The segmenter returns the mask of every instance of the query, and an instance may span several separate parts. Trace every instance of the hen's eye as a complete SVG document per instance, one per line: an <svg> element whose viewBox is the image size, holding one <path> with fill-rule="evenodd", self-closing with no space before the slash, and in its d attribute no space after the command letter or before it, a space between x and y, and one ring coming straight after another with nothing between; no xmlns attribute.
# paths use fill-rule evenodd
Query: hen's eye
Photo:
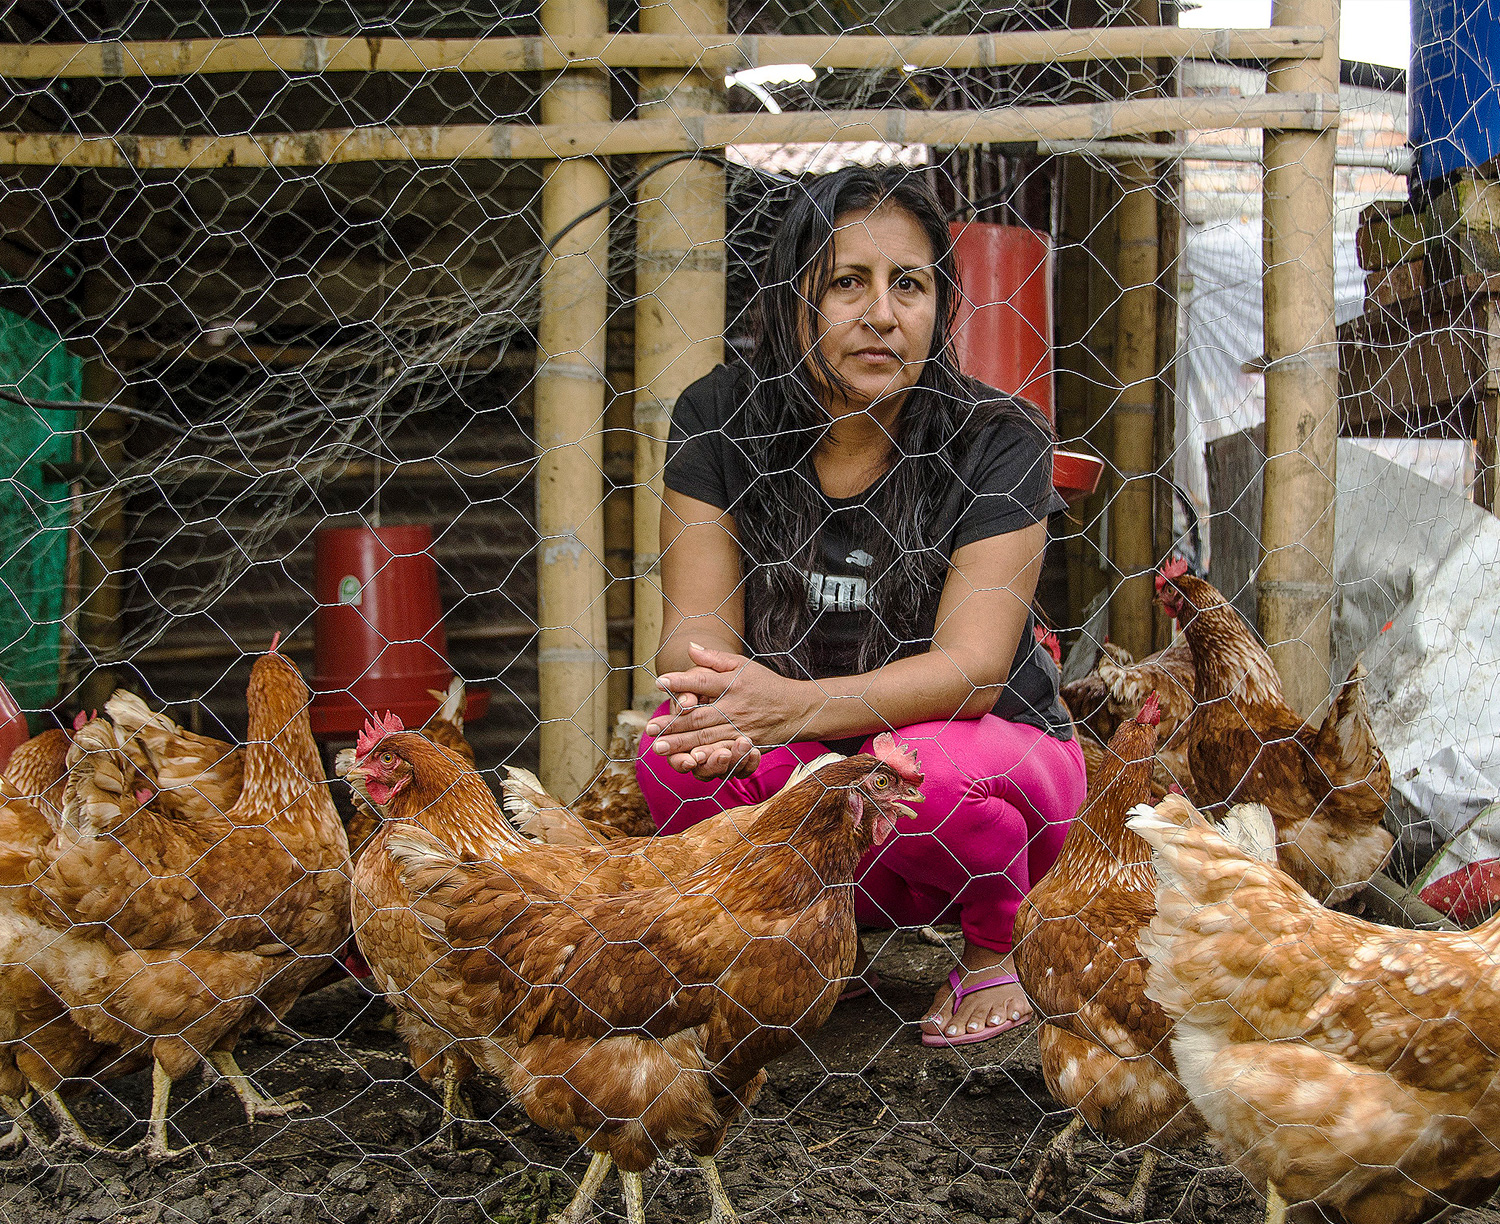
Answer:
<svg viewBox="0 0 1500 1224"><path fill-rule="evenodd" d="M395 755L388 751L381 754L380 759L381 765L390 766L395 762Z"/></svg>
<svg viewBox="0 0 1500 1224"><path fill-rule="evenodd" d="M883 775L876 775L874 779L874 784L877 789L886 789L889 785L889 780L887 776Z"/></svg>

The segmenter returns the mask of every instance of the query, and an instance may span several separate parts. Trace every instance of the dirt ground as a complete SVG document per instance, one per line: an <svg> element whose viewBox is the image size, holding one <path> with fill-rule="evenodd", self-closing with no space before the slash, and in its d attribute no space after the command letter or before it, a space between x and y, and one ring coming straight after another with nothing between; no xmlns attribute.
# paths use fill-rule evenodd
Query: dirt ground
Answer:
<svg viewBox="0 0 1500 1224"><path fill-rule="evenodd" d="M334 1222L350 1224L539 1224L568 1200L587 1160L570 1138L539 1130L490 1083L470 1087L471 1104L484 1121L467 1126L457 1154L429 1147L442 1115L438 1103L409 1070L382 1003L351 979L303 999L287 1019L309 1039L288 1045L255 1038L241 1045L240 1060L264 1091L282 1095L301 1089L309 1111L250 1127L227 1084L188 1078L173 1093L173 1142L201 1145L176 1164L152 1170L140 1156L121 1163L97 1157L81 1163L32 1155L0 1169L0 1223L13 1224L116 1220L152 1224ZM854 1224L931 1220L962 1224L1021 1219L1024 1187L1040 1150L1066 1119L1045 1092L1032 1026L989 1042L949 1051L921 1048L913 1027L953 960L949 949L903 934L865 936L880 982L877 993L841 1005L808 1048L771 1066L769 1083L748 1118L735 1128L719 1160L726 1187L746 1222ZM1206 1144L1163 1160L1151 1195L1148 1219L1240 1224L1263 1219L1262 1205L1246 1183ZM1077 1176L1066 1194L1054 1194L1041 1214L1076 1221L1112 1219L1089 1194L1091 1184L1127 1192L1135 1160L1096 1142L1079 1142ZM123 1146L141 1138L149 1108L149 1077L141 1072L78 1100L76 1113L94 1135ZM659 1164L646 1178L650 1224L697 1224L710 1214L700 1172L681 1154L681 1164ZM614 1176L601 1194L600 1220L622 1218ZM1500 1211L1459 1213L1460 1224L1500 1224Z"/></svg>

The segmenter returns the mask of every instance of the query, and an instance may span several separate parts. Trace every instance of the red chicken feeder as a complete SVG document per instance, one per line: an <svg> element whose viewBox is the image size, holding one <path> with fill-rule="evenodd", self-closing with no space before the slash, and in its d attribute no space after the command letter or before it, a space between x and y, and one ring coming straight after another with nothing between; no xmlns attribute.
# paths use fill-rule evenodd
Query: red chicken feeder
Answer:
<svg viewBox="0 0 1500 1224"><path fill-rule="evenodd" d="M4 769L14 751L29 738L28 724L18 704L4 684L0 682L0 770Z"/></svg>
<svg viewBox="0 0 1500 1224"><path fill-rule="evenodd" d="M1024 227L973 222L950 225L963 292L955 321L954 342L963 372L1003 391L1021 395L1037 405L1051 421L1054 417L1052 348L1053 329L1052 245L1050 235Z"/></svg>
<svg viewBox="0 0 1500 1224"><path fill-rule="evenodd" d="M430 691L445 692L453 675L447 656L430 525L335 528L318 530L315 539L315 672L310 719L314 735L330 738L354 736L368 717L394 712L410 727L421 727L440 704ZM466 703L465 720L480 718L490 702L487 690L470 690Z"/></svg>

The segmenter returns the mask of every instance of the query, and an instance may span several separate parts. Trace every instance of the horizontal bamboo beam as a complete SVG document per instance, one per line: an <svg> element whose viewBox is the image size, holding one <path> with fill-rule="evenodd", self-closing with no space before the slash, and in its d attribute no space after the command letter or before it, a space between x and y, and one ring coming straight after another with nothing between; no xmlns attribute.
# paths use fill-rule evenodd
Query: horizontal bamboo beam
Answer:
<svg viewBox="0 0 1500 1224"><path fill-rule="evenodd" d="M134 652L107 660L111 665L175 663L233 659L264 654L265 641L263 635L253 638L235 638L188 645L176 644L145 647ZM445 637L448 646L495 641L525 641L538 633L535 624L528 620L493 621L480 625L446 628ZM314 640L311 634L304 633L281 639L278 648L281 653L300 656L313 654ZM633 621L626 616L607 621L609 633L619 635L633 628Z"/></svg>
<svg viewBox="0 0 1500 1224"><path fill-rule="evenodd" d="M815 67L878 70L985 67L1130 58L1211 59L1291 59L1323 55L1324 35L1321 29L1190 29L1170 27L1068 29L955 36L770 36L621 34L566 38L521 37L481 39L251 37L173 41L48 44L0 44L0 78L150 78L215 73L279 72L294 75L357 72L422 73L436 71L495 73L586 68L672 68L730 72L766 64L805 63Z"/></svg>
<svg viewBox="0 0 1500 1224"><path fill-rule="evenodd" d="M1182 142L1164 143L1135 141L1043 140L1038 142L1037 153L1048 156L1083 155L1112 160L1188 160L1205 162L1246 163L1261 164L1264 156L1261 148L1249 145L1237 146ZM1414 165L1411 148L1362 149L1351 147L1338 149L1335 154L1335 166L1380 169L1397 176L1409 176Z"/></svg>
<svg viewBox="0 0 1500 1224"><path fill-rule="evenodd" d="M394 128L381 126L281 134L220 136L99 136L56 133L0 133L0 165L32 165L103 169L178 170L317 166L361 162L559 159L718 149L728 145L882 141L897 144L961 145L1056 139L1096 139L1161 131L1235 129L1322 130L1337 124L1338 96L1308 93L1267 96L1167 98L967 111L862 110L772 114L756 113L708 114L690 121L636 121L524 125L466 125Z"/></svg>

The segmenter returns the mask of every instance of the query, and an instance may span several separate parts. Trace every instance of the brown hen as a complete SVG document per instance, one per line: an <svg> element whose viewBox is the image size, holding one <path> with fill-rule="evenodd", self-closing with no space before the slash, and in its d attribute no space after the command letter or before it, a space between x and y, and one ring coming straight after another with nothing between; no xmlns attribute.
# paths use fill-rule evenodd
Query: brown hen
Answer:
<svg viewBox="0 0 1500 1224"><path fill-rule="evenodd" d="M254 664L247 693L250 741L243 751L243 787L237 801L223 814L208 803L162 803L140 783L110 724L96 719L77 733L62 826L43 872L13 900L12 941L1 952L8 966L25 965L67 1006L70 1025L89 1043L50 1051L32 1086L55 1096L56 1080L79 1073L109 1049L154 1062L152 1118L147 1145L153 1159L168 1156L165 1122L171 1083L206 1058L230 1080L252 1121L292 1109L261 1096L233 1061L233 1046L249 1025L283 1015L349 935L347 842L325 783L307 715L310 693L295 665L274 650ZM34 1048L40 1032L13 1021L4 1038Z"/></svg>
<svg viewBox="0 0 1500 1224"><path fill-rule="evenodd" d="M1381 825L1391 786L1389 765L1374 736L1363 688L1364 668L1357 661L1319 728L1307 727L1283 699L1280 678L1270 658L1242 617L1211 584L1169 566L1157 578L1158 597L1186 634L1194 659L1196 708L1187 725L1187 750L1193 797L1202 806L1254 801L1268 806L1277 826L1279 864L1315 897L1330 904L1357 893L1386 860L1395 840Z"/></svg>
<svg viewBox="0 0 1500 1224"><path fill-rule="evenodd" d="M1108 1209L1129 1219L1142 1220L1158 1148L1191 1142L1202 1132L1202 1122L1178 1082L1167 1043L1171 1022L1145 995L1145 963L1136 950L1136 939L1154 914L1154 879L1148 846L1124 825L1128 811L1150 797L1159 712L1155 694L1149 696L1133 719L1123 721L1110 742L1098 779L1090 778L1090 800L1071 827L1057 861L1021 904L1015 927L1017 975L1042 1023L1037 1036L1043 1072L1051 1096L1077 1114L1044 1154L1027 1193L1032 1204L1039 1202L1050 1175L1070 1167L1072 1142L1082 1125L1130 1147L1148 1143L1133 1189L1125 1198L1101 1190L1097 1195Z"/></svg>
<svg viewBox="0 0 1500 1224"><path fill-rule="evenodd" d="M861 853L886 835L920 780L913 757L883 738L874 755L835 761L756 808L742 835L723 839L728 847L669 880L678 837L654 838L636 852L527 845L486 862L467 862L425 828L433 817L422 797L454 784L455 758L416 736L397 733L371 744L349 776L387 816L356 872L356 916L362 948L376 975L429 1024L461 1042L468 1057L504 1081L539 1125L570 1131L595 1154L577 1194L560 1219L572 1224L585 1218L610 1163L620 1164L629 1224L645 1220L640 1173L674 1144L684 1143L707 1172L716 1221L734 1218L712 1160L730 1123L764 1083L764 1067L827 1019L856 955L852 878ZM385 909L369 908L377 888L387 897ZM428 945L415 958L413 938Z"/></svg>
<svg viewBox="0 0 1500 1224"><path fill-rule="evenodd" d="M1500 916L1467 933L1419 932L1385 927L1324 908L1287 873L1247 855L1196 817L1185 823L1142 807L1128 823L1155 849L1157 915L1139 946L1150 962L1148 993L1175 1021L1172 1045L1181 1081L1228 1155L1268 1200L1267 1221L1280 1224L1289 1205L1305 1204L1297 1216L1353 1224L1416 1224L1489 1199L1500 1179Z"/></svg>
<svg viewBox="0 0 1500 1224"><path fill-rule="evenodd" d="M400 719L388 714L383 724L368 723L357 749L342 752L336 770L350 782L357 805L372 813L378 808L386 821L408 821L420 825L464 861L501 860L526 852L530 869L555 893L610 893L631 887L654 887L685 879L705 862L742 842L760 808L751 806L729 809L674 837L609 838L597 824L601 848L590 833L574 836L569 827L585 827L559 804L542 827L561 830L564 841L544 844L520 836L484 781L461 757L408 732L397 742L415 745L401 766L410 780L394 790L368 787L365 769L355 769L356 761L367 763L385 736L402 732ZM389 931L379 970L365 948L367 923L375 913L389 916L405 903L405 892L393 867L383 856L362 852L355 862L353 914L355 938L397 1015L397 1024L414 1066L429 1083L442 1074L444 1108L449 1123L455 1119L460 1083L474 1072L473 1063L407 999L403 983L421 977L444 950L417 921L398 917ZM806 775L806 769L794 773L788 787Z"/></svg>

